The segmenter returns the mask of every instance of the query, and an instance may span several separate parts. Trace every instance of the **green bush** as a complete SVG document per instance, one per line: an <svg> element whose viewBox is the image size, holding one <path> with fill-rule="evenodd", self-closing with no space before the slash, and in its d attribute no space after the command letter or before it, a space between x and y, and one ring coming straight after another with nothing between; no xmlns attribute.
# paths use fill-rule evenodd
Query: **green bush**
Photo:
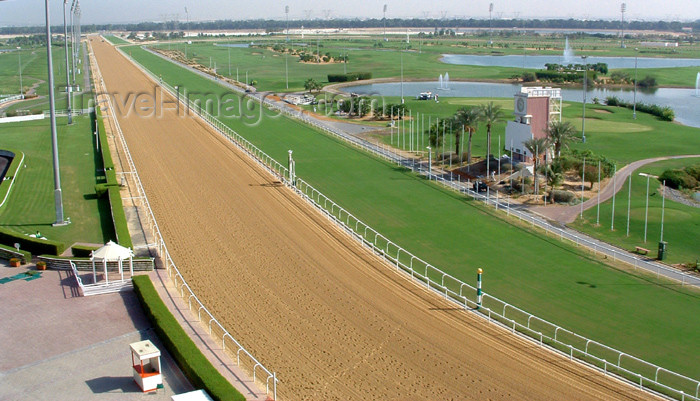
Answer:
<svg viewBox="0 0 700 401"><path fill-rule="evenodd" d="M682 169L665 170L659 177L659 181L665 181L666 185L672 188L679 189L692 189L698 186L698 180L696 179L685 170Z"/></svg>
<svg viewBox="0 0 700 401"><path fill-rule="evenodd" d="M685 171L694 178L698 181L700 181L700 164L696 164L698 165L689 166L685 168Z"/></svg>
<svg viewBox="0 0 700 401"><path fill-rule="evenodd" d="M636 110L642 112L656 116L660 119L666 121L673 121L675 117L675 113L670 107L644 103L638 102L636 105ZM605 98L608 106L624 107L630 109L635 109L634 103L626 102L614 96Z"/></svg>
<svg viewBox="0 0 700 401"><path fill-rule="evenodd" d="M108 189L109 198L117 241L119 245L133 249L132 241L130 236L121 198L120 189L118 186L109 186Z"/></svg>
<svg viewBox="0 0 700 401"><path fill-rule="evenodd" d="M79 245L75 245L71 247L72 254L74 258L88 258L91 256L91 252L100 248L96 247L86 246Z"/></svg>
<svg viewBox="0 0 700 401"><path fill-rule="evenodd" d="M27 236L21 233L10 230L4 228L0 228L0 244L4 244L8 246L13 246L15 242L20 244L20 249L30 252L33 254L45 254L58 255L64 251L66 247L64 243L58 241L38 239Z"/></svg>
<svg viewBox="0 0 700 401"><path fill-rule="evenodd" d="M530 72L524 72L523 74L522 72L521 78L523 82L533 82L536 80L536 76L534 73Z"/></svg>
<svg viewBox="0 0 700 401"><path fill-rule="evenodd" d="M10 256L18 252L23 255L20 259L22 263L26 263L31 261L32 256L30 252L21 249L18 251L13 247L2 245L0 243L0 258L7 259L16 256Z"/></svg>
<svg viewBox="0 0 700 401"><path fill-rule="evenodd" d="M228 382L205 357L185 332L160 298L148 275L133 276L134 289L146 315L151 322L159 338L185 375L195 388L204 388L214 400L227 400L244 401L245 397Z"/></svg>
<svg viewBox="0 0 700 401"><path fill-rule="evenodd" d="M371 79L373 73L369 72L352 72L354 73L340 74L328 74L327 79L328 77L328 82L344 82L362 80L366 80Z"/></svg>
<svg viewBox="0 0 700 401"><path fill-rule="evenodd" d="M565 204L573 203L576 199L575 194L569 191L559 190L552 190L550 196L551 201L558 203L567 203Z"/></svg>

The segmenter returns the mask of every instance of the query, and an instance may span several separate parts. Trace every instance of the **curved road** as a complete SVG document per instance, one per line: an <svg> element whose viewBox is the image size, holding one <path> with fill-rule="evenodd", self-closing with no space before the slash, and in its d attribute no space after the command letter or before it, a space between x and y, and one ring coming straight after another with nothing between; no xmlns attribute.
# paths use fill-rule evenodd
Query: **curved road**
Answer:
<svg viewBox="0 0 700 401"><path fill-rule="evenodd" d="M625 185L626 179L636 170L644 165L664 160L686 158L695 158L700 157L700 153L693 155L683 155L660 157L639 160L626 165L615 174L614 186L609 183L600 193L600 203L607 201ZM567 224L574 221L581 211L581 204L570 206L539 206L528 208L532 211L552 220ZM597 197L593 197L584 202L583 209L586 210L597 205L598 201Z"/></svg>

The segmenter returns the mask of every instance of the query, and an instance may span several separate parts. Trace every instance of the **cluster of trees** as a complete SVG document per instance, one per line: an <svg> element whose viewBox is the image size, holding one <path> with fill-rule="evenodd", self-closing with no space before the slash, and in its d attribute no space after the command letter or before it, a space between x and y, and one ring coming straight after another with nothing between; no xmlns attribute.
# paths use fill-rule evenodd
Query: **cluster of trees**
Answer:
<svg viewBox="0 0 700 401"><path fill-rule="evenodd" d="M608 67L607 63L599 63L601 62L593 64L571 64L565 65L553 63L546 63L544 68L548 71L582 71L587 68L589 72L590 71L598 72L604 75L608 73Z"/></svg>
<svg viewBox="0 0 700 401"><path fill-rule="evenodd" d="M304 86L305 89L310 92L316 91L320 91L323 87L323 85L312 78L310 78L305 81Z"/></svg>

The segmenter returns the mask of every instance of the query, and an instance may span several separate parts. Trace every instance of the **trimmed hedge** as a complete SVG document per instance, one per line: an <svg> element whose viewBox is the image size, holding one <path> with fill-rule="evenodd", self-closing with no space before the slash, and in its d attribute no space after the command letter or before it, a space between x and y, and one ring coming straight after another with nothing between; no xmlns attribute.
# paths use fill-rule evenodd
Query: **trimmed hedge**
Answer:
<svg viewBox="0 0 700 401"><path fill-rule="evenodd" d="M91 255L92 251L99 249L98 247L87 246L79 245L75 245L71 247L72 255L76 258L89 258Z"/></svg>
<svg viewBox="0 0 700 401"><path fill-rule="evenodd" d="M20 249L19 251L13 247L2 245L0 243L0 259L5 259L9 260L11 258L19 257L23 264L31 261L32 257L31 253Z"/></svg>
<svg viewBox="0 0 700 401"><path fill-rule="evenodd" d="M352 72L354 73L340 74L328 74L328 82L344 82L362 80L367 80L372 78L372 72Z"/></svg>
<svg viewBox="0 0 700 401"><path fill-rule="evenodd" d="M224 378L205 357L175 319L161 299L151 281L149 276L145 275L133 276L134 289L146 315L153 325L157 335L185 375L195 388L204 388L213 399L221 401L225 400L244 401L245 397Z"/></svg>
<svg viewBox="0 0 700 401"><path fill-rule="evenodd" d="M97 105L95 108L95 112L91 113L91 117L93 120L93 126L97 127L100 149L107 185L118 185L114 168L114 164L109 150L108 141L100 109Z"/></svg>
<svg viewBox="0 0 700 401"><path fill-rule="evenodd" d="M11 246L13 246L15 242L20 244L20 249L30 252L33 254L44 254L59 255L66 249L66 245L60 241L38 239L30 237L21 233L10 230L4 228L0 228L0 244Z"/></svg>
<svg viewBox="0 0 700 401"><path fill-rule="evenodd" d="M133 249L133 246L129 231L125 213L123 207L120 191L120 187L116 186L109 186L108 191L115 231L117 238L117 243L122 246Z"/></svg>
<svg viewBox="0 0 700 401"><path fill-rule="evenodd" d="M636 111L642 112L653 115L664 121L674 121L675 115L673 109L667 106L661 106L653 104L647 104L640 102L636 102ZM623 107L629 109L635 109L634 103L621 100L615 96L606 97L606 104L609 106Z"/></svg>

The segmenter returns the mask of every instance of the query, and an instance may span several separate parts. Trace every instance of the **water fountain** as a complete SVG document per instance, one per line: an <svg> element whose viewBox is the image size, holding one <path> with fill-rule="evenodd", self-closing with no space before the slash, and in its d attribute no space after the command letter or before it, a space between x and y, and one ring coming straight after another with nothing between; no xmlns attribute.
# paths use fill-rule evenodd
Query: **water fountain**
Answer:
<svg viewBox="0 0 700 401"><path fill-rule="evenodd" d="M566 37L565 44L565 46L563 54L563 64L571 64L574 60L574 53L569 44L568 37Z"/></svg>
<svg viewBox="0 0 700 401"><path fill-rule="evenodd" d="M696 97L700 97L700 72L698 72L696 80L696 84L695 93Z"/></svg>
<svg viewBox="0 0 700 401"><path fill-rule="evenodd" d="M439 85L437 89L442 90L449 90L449 73L445 72L444 78L442 74L439 75Z"/></svg>

